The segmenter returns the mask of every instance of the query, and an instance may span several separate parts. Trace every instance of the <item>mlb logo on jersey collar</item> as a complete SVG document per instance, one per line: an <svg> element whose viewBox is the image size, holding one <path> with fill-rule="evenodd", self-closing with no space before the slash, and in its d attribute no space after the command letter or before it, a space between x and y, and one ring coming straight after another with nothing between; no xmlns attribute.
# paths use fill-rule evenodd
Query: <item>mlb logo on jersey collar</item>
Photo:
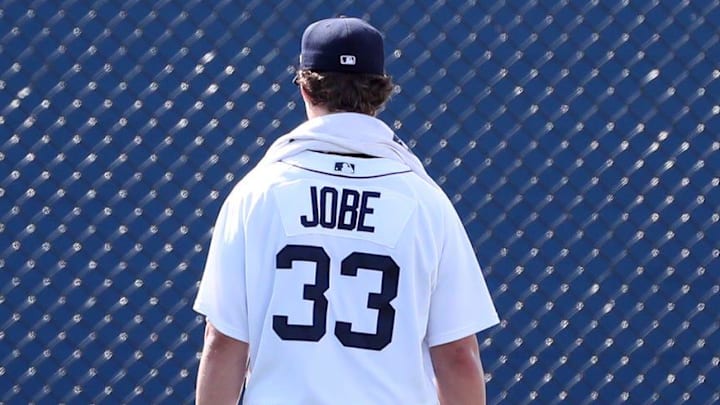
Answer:
<svg viewBox="0 0 720 405"><path fill-rule="evenodd" d="M353 163L345 162L335 162L334 169L337 173L338 172L353 174L355 173L355 166Z"/></svg>

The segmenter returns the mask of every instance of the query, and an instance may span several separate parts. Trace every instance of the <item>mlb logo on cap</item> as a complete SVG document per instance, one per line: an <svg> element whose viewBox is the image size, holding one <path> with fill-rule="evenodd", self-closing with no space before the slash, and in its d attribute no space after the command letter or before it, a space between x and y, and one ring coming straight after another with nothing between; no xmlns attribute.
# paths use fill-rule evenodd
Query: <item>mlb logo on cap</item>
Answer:
<svg viewBox="0 0 720 405"><path fill-rule="evenodd" d="M356 63L356 57L353 55L340 55L340 64L343 65L355 65Z"/></svg>
<svg viewBox="0 0 720 405"><path fill-rule="evenodd" d="M339 17L321 20L309 25L303 34L301 42L301 55L299 68L319 72L332 72L358 74L384 75L384 45L381 33L374 27L361 19L349 17Z"/></svg>

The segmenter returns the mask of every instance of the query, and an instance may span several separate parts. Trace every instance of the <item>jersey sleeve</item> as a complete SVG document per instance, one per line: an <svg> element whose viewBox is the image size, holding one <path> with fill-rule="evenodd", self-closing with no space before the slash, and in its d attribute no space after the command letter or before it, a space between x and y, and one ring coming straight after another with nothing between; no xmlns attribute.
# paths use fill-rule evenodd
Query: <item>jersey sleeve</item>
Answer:
<svg viewBox="0 0 720 405"><path fill-rule="evenodd" d="M244 230L241 207L236 198L232 195L225 201L219 213L213 230L212 237L202 278L193 308L197 312L206 316L207 321L224 334L237 340L248 342L249 337L248 326L247 303L246 299Z"/></svg>
<svg viewBox="0 0 720 405"><path fill-rule="evenodd" d="M451 342L471 335L497 324L499 319L482 273L466 231L454 208L449 202L445 217L444 241L441 253L437 277L431 297L427 336L429 347Z"/></svg>

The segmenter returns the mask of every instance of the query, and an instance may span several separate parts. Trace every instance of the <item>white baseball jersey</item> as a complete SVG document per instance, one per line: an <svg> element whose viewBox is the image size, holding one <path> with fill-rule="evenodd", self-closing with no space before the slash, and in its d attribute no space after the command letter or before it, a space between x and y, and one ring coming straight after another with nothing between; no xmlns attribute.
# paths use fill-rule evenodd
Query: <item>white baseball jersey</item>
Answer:
<svg viewBox="0 0 720 405"><path fill-rule="evenodd" d="M245 394L244 404L373 404L438 404L429 347L466 337L497 323L498 318L464 227L445 193L417 177L405 164L387 158L366 158L306 151L287 159L255 168L235 187L222 206L213 233L206 266L194 308L224 334L249 343L249 368L251 373Z"/></svg>

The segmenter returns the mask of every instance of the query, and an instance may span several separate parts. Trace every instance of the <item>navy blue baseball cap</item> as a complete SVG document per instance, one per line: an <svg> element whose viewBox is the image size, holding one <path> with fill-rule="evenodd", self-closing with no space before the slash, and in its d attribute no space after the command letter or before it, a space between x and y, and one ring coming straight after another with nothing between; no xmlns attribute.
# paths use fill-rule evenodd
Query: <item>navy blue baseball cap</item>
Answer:
<svg viewBox="0 0 720 405"><path fill-rule="evenodd" d="M330 72L384 75L384 47L382 35L376 28L361 19L349 17L337 17L318 21L308 26L302 37L299 69L320 72Z"/></svg>

